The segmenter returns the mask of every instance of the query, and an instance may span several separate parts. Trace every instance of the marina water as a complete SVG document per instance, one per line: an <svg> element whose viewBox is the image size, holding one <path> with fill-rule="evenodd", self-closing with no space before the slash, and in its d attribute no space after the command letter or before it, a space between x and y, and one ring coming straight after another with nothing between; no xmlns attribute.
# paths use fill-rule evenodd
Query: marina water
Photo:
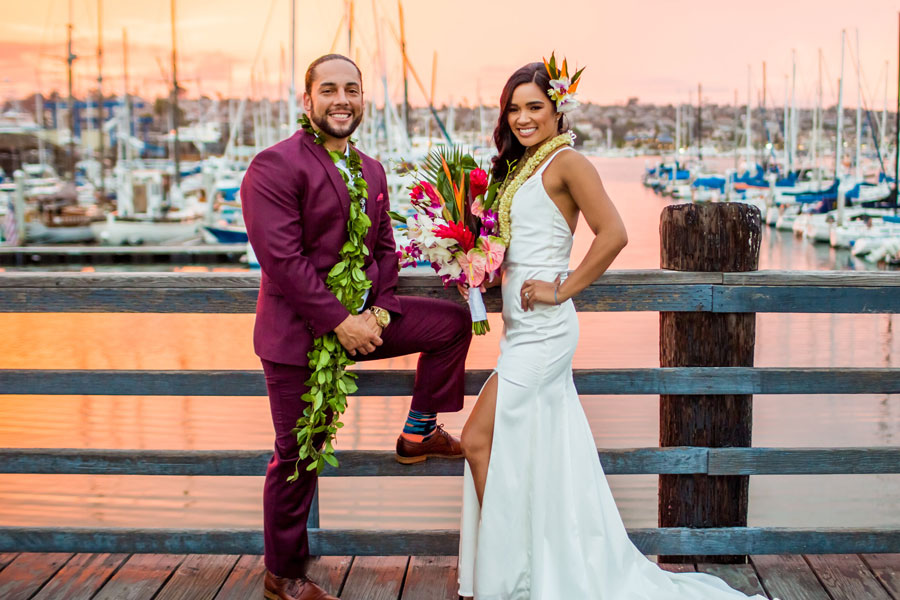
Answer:
<svg viewBox="0 0 900 600"><path fill-rule="evenodd" d="M256 449L272 447L272 425L265 397L3 396L0 400L0 447L178 449ZM253 315L81 314L0 314L0 369L260 369L251 345ZM38 526L218 528L262 527L262 477L191 477L0 475L0 524ZM750 526L900 526L900 475L753 476L750 487ZM759 314L757 321L756 367L900 367L900 319L897 315ZM753 445L797 447L897 445L900 440L900 398L883 395L755 396ZM461 478L325 478L320 481L321 520L327 528L457 528L461 498ZM626 222L630 241L613 269L653 269L659 266L658 215L668 201L640 185L643 158L595 158L606 188ZM658 313L580 313L581 333L575 368L658 367ZM583 404L599 447L652 447L658 444L658 396L582 396ZM402 426L409 400L405 397L352 398L338 442L339 449L391 449ZM760 269L806 270L871 268L844 252L794 239L790 234L767 229L762 240ZM624 475L610 477L616 499L628 527L656 526L656 475ZM474 340L466 366L481 369L494 367L501 328L499 315L491 315L492 333ZM475 400L469 397L463 412L438 416L450 431L459 432ZM362 368L414 369L414 356L358 365ZM576 235L574 266L587 251L591 233L583 221Z"/></svg>

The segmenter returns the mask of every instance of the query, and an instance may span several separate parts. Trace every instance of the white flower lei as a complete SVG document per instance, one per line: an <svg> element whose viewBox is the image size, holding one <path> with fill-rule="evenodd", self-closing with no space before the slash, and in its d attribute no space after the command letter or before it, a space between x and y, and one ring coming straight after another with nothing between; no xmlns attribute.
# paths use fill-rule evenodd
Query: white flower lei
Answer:
<svg viewBox="0 0 900 600"><path fill-rule="evenodd" d="M510 242L510 214L513 197L524 182L531 177L538 166L555 150L565 145L573 145L574 141L571 132L565 132L543 143L540 149L526 162L513 179L501 192L498 212L500 235L504 245L508 246Z"/></svg>

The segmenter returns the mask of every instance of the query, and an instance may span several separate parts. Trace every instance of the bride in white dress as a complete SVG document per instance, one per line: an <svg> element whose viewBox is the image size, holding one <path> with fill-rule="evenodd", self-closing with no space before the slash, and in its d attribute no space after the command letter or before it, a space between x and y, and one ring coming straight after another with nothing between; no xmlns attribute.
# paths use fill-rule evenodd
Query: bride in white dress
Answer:
<svg viewBox="0 0 900 600"><path fill-rule="evenodd" d="M494 135L499 153L493 166L501 178L507 171L507 160L519 159L521 177L508 186L513 193L508 222L509 243L502 282L504 328L497 368L485 385L460 438L466 455L459 563L459 595L481 600L734 600L747 597L713 576L696 573L673 574L657 567L630 542L599 461L594 440L573 382L571 364L580 331L572 298L600 276L626 244L626 231L592 164L561 139L563 116L547 92L551 80L543 63L531 63L515 72L501 94L501 114ZM580 213L596 236L583 262L566 278L573 236Z"/></svg>

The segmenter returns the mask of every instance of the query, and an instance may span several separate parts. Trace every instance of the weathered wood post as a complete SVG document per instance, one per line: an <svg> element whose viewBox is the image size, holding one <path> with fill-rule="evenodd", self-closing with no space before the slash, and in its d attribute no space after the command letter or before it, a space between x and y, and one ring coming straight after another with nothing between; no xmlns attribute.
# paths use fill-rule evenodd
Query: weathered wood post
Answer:
<svg viewBox="0 0 900 600"><path fill-rule="evenodd" d="M760 249L761 221L759 208L742 203L671 204L662 211L660 226L661 246L661 268L681 271L738 272L757 270ZM755 313L660 312L660 367L724 367L753 366L755 337ZM660 446L746 447L751 445L752 395L660 395ZM664 527L714 527L747 526L749 477L745 476L661 475L659 479L659 526ZM668 562L745 562L746 556L719 556L661 557Z"/></svg>

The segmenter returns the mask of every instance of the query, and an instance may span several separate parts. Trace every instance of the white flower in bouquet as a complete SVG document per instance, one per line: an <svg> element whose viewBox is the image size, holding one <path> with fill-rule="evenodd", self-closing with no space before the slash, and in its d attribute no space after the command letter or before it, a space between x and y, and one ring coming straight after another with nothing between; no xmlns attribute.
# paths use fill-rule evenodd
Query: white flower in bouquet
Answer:
<svg viewBox="0 0 900 600"><path fill-rule="evenodd" d="M440 269L437 273L437 275L442 277L446 275L453 279L458 279L462 272L462 268L458 261L452 259L445 261L434 261L441 265Z"/></svg>
<svg viewBox="0 0 900 600"><path fill-rule="evenodd" d="M435 244L434 246L422 249L423 256L430 262L437 263L443 265L447 263L454 262L452 253L445 247L443 245Z"/></svg>

